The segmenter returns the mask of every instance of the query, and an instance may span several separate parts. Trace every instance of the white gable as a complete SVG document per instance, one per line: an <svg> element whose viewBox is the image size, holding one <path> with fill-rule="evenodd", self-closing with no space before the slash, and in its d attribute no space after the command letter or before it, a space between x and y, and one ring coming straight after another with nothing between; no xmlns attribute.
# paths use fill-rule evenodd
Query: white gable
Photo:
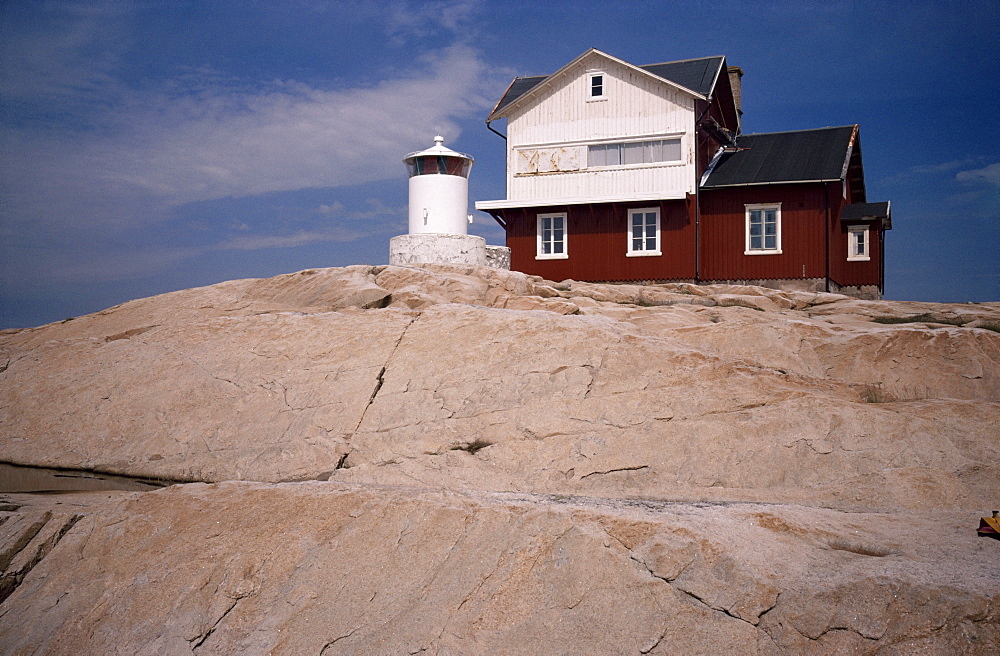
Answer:
<svg viewBox="0 0 1000 656"><path fill-rule="evenodd" d="M507 143L508 198L504 205L538 201L538 205L628 198L681 198L694 191L694 144L695 96L689 91L638 68L592 49L519 99L508 112ZM596 145L654 140L680 141L680 160L667 163L622 167L616 170L588 166L588 149ZM591 97L591 74L601 74L601 98Z"/></svg>

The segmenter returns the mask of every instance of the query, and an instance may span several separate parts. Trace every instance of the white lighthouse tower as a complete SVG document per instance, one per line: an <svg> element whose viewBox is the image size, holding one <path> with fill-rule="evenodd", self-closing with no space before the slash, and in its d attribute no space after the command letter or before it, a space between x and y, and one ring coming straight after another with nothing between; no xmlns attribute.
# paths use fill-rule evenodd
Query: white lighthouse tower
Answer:
<svg viewBox="0 0 1000 656"><path fill-rule="evenodd" d="M409 172L409 191L408 234L395 237L390 240L390 265L437 263L469 264L509 270L509 249L503 247L487 246L484 238L468 234L468 225L473 219L468 213L468 179L474 160L471 156L451 150L443 145L444 138L436 135L434 146L422 151L410 153L403 160Z"/></svg>

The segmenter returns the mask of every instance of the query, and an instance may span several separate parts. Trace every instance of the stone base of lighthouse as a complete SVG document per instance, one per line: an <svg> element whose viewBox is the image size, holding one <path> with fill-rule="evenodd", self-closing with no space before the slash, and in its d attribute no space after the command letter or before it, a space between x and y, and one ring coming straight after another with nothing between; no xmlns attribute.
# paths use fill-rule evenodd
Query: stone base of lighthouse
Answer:
<svg viewBox="0 0 1000 656"><path fill-rule="evenodd" d="M510 270L510 248L487 245L484 238L472 235L460 235L425 233L394 236L390 241L389 265L405 265L435 263L448 264L463 264L488 267L503 270Z"/></svg>

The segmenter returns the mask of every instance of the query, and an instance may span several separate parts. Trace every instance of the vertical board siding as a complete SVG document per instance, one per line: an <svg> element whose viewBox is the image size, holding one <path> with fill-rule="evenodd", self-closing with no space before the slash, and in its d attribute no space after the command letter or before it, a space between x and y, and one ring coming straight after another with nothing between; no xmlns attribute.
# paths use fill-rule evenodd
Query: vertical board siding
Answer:
<svg viewBox="0 0 1000 656"><path fill-rule="evenodd" d="M694 191L694 168L686 165L671 165L631 169L558 173L552 173L511 177L507 199L529 203L555 199L564 201L583 200L599 201L603 198L634 196L638 195L681 198Z"/></svg>
<svg viewBox="0 0 1000 656"><path fill-rule="evenodd" d="M612 281L665 280L694 279L694 224L689 202L682 199L657 202L571 205L505 210L504 217L507 222L507 245L511 250L511 269L553 280ZM628 257L628 210L642 207L660 207L661 231L660 256ZM567 212L567 260L536 260L536 218L538 213Z"/></svg>
<svg viewBox="0 0 1000 656"><path fill-rule="evenodd" d="M801 184L704 190L701 194L702 257L701 278L705 280L771 279L785 279L826 277L826 199L822 184ZM781 203L781 255L745 255L746 233L745 204Z"/></svg>
<svg viewBox="0 0 1000 656"><path fill-rule="evenodd" d="M546 199L579 200L634 194L656 194L665 198L679 198L694 191L694 99L651 77L594 55L585 59L552 81L552 86L517 111L507 121L507 196L508 200L541 201ZM676 134L681 135L683 160L680 165L625 170L579 172L518 176L517 149L521 147L543 147L558 144L621 139L638 136ZM587 102L587 72L590 68L604 71L607 100Z"/></svg>

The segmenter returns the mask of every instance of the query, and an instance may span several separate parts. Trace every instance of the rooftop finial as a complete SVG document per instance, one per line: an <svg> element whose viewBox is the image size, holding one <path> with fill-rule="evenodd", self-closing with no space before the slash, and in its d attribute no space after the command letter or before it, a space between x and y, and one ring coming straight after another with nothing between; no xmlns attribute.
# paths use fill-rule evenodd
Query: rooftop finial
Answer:
<svg viewBox="0 0 1000 656"><path fill-rule="evenodd" d="M444 141L444 137L439 135L438 135L434 137L434 141L436 145L443 145Z"/></svg>

